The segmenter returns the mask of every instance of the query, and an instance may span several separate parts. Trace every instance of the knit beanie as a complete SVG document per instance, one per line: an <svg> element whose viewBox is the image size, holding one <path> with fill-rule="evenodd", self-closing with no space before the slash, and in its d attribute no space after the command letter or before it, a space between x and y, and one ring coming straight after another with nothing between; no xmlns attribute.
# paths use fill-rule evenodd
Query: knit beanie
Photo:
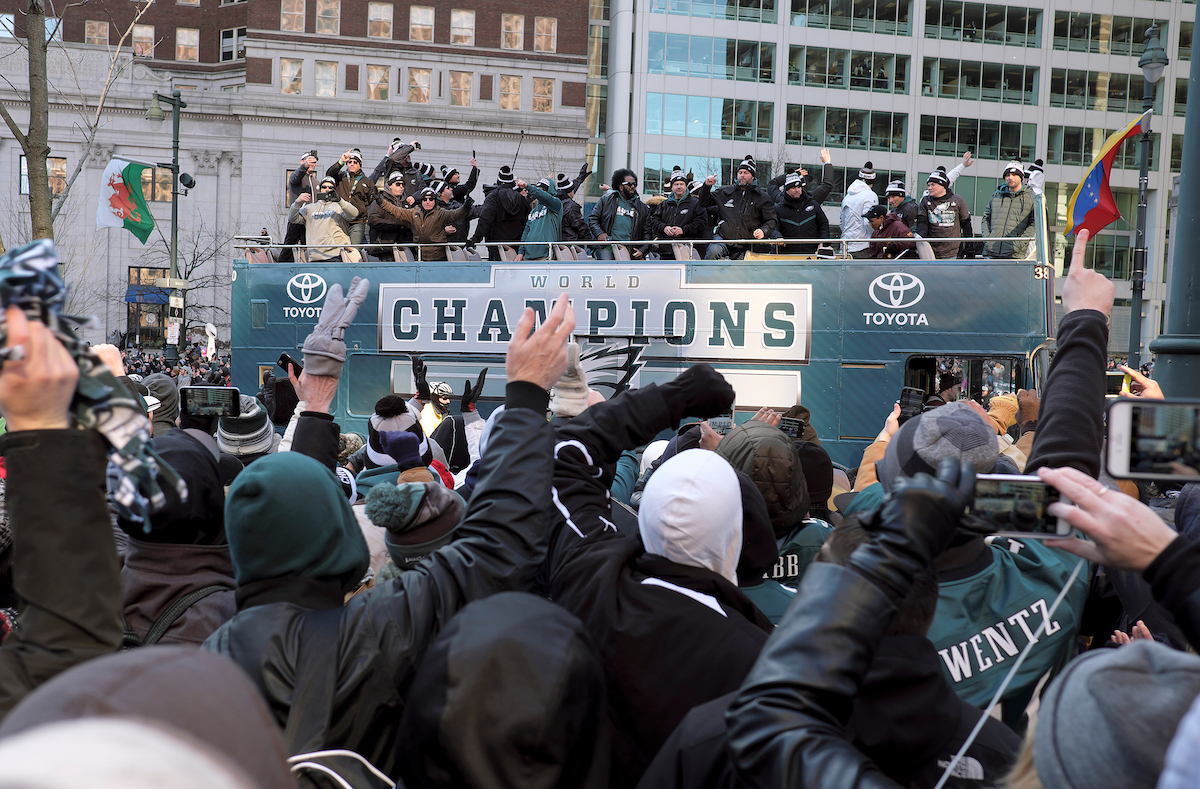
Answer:
<svg viewBox="0 0 1200 789"><path fill-rule="evenodd" d="M1200 658L1151 641L1138 641L1116 648L1090 651L1070 662L1050 685L1041 700L1033 747L1033 761L1043 788L1051 789L1154 789L1163 768L1166 751L1185 713L1200 690Z"/></svg>
<svg viewBox="0 0 1200 789"><path fill-rule="evenodd" d="M792 172L786 175L784 186L785 191L795 186L803 186L803 179L798 173Z"/></svg>
<svg viewBox="0 0 1200 789"><path fill-rule="evenodd" d="M572 184L572 180L564 174L560 173L556 175L555 186L558 192L564 193L570 189Z"/></svg>
<svg viewBox="0 0 1200 789"><path fill-rule="evenodd" d="M380 433L390 431L408 431L418 436L418 446L422 459L426 464L433 458L418 417L411 412L403 399L395 395L389 395L376 402L374 414L368 420L367 454L370 461L378 466L386 466L396 462L387 454L380 439Z"/></svg>
<svg viewBox="0 0 1200 789"><path fill-rule="evenodd" d="M419 168L422 175L426 180L430 180L435 175L436 171L433 165L428 163L422 163Z"/></svg>
<svg viewBox="0 0 1200 789"><path fill-rule="evenodd" d="M890 196L894 195L905 196L907 193L905 185L902 180L894 180L888 184L885 192L885 196Z"/></svg>
<svg viewBox="0 0 1200 789"><path fill-rule="evenodd" d="M828 509L834 483L834 467L831 458L820 444L804 440L793 440L800 461L809 495L810 509Z"/></svg>
<svg viewBox="0 0 1200 789"><path fill-rule="evenodd" d="M687 178L684 172L679 168L675 168L672 172L670 177L668 183L672 184L676 181L680 181L687 182Z"/></svg>
<svg viewBox="0 0 1200 789"><path fill-rule="evenodd" d="M557 416L572 417L579 415L588 405L588 386L585 372L580 361L580 349L578 343L569 343L568 348L568 362L565 371L553 387L548 409Z"/></svg>
<svg viewBox="0 0 1200 789"><path fill-rule="evenodd" d="M1019 161L1013 160L1005 168L1002 174L1002 177L1012 172L1024 177L1024 167Z"/></svg>
<svg viewBox="0 0 1200 789"><path fill-rule="evenodd" d="M748 157L740 163L737 168L739 170L747 170L752 176L756 176L756 163L752 157Z"/></svg>
<svg viewBox="0 0 1200 789"><path fill-rule="evenodd" d="M862 169L861 168L858 174L858 178L864 181L872 181L875 179L876 175L871 161L867 161Z"/></svg>
<svg viewBox="0 0 1200 789"><path fill-rule="evenodd" d="M386 530L384 537L389 554L399 568L408 569L437 549L451 541L467 507L461 496L438 482L413 483L397 485L380 484L373 487L367 497L366 515L373 524Z"/></svg>
<svg viewBox="0 0 1200 789"><path fill-rule="evenodd" d="M515 180L512 168L506 165L500 168L497 180L497 186L511 186L515 184Z"/></svg>
<svg viewBox="0 0 1200 789"><path fill-rule="evenodd" d="M458 168L447 168L444 164L440 168L442 175L442 181L448 184L450 180L454 175L459 174Z"/></svg>
<svg viewBox="0 0 1200 789"><path fill-rule="evenodd" d="M1032 175L1033 173L1044 172L1044 161L1041 159L1036 159L1034 163L1028 168L1027 175Z"/></svg>
<svg viewBox="0 0 1200 789"><path fill-rule="evenodd" d="M238 587L260 580L296 576L336 584L343 593L353 590L367 572L370 556L361 529L339 481L330 469L315 459L296 452L284 452L263 457L240 473L228 492L225 508L225 524Z"/></svg>
<svg viewBox="0 0 1200 789"><path fill-rule="evenodd" d="M950 185L949 179L944 167L939 166L935 171L931 172L927 179L927 183L936 183L948 189Z"/></svg>
<svg viewBox="0 0 1200 789"><path fill-rule="evenodd" d="M888 443L884 457L876 466L878 478L884 489L890 491L895 480L900 477L910 477L918 473L936 474L940 461L948 457L973 463L977 473L991 473L996 466L999 455L995 430L967 402L954 402L919 415L909 420L896 432Z"/></svg>
<svg viewBox="0 0 1200 789"><path fill-rule="evenodd" d="M223 451L237 456L260 455L276 451L280 441L269 421L267 413L256 398L243 394L240 398L240 415L236 417L221 417L218 422L217 441L219 448Z"/></svg>
<svg viewBox="0 0 1200 789"><path fill-rule="evenodd" d="M536 186L544 191L549 191L551 188L551 180L548 178L541 178L536 182Z"/></svg>
<svg viewBox="0 0 1200 789"><path fill-rule="evenodd" d="M416 435L406 430L384 431L379 433L379 441L384 451L398 467L402 471L415 467L423 466L419 448L419 440Z"/></svg>

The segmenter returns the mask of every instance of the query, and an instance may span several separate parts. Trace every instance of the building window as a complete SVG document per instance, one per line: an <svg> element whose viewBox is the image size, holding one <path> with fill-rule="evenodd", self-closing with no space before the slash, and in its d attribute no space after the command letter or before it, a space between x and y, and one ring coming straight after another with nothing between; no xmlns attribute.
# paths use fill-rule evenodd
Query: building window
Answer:
<svg viewBox="0 0 1200 789"><path fill-rule="evenodd" d="M303 63L302 59L280 58L281 93L297 95L301 94L302 82L302 69Z"/></svg>
<svg viewBox="0 0 1200 789"><path fill-rule="evenodd" d="M408 95L408 102L417 103L430 104L431 70L426 68L409 68Z"/></svg>
<svg viewBox="0 0 1200 789"><path fill-rule="evenodd" d="M330 35L340 35L340 0L317 0L316 33Z"/></svg>
<svg viewBox="0 0 1200 789"><path fill-rule="evenodd" d="M367 99L387 101L389 93L390 67L381 65L367 65Z"/></svg>
<svg viewBox="0 0 1200 789"><path fill-rule="evenodd" d="M281 31L305 32L305 0L281 0L281 16L280 27Z"/></svg>
<svg viewBox="0 0 1200 789"><path fill-rule="evenodd" d="M1178 45L1178 57L1182 60L1190 60L1194 26L1194 22L1180 22L1180 29Z"/></svg>
<svg viewBox="0 0 1200 789"><path fill-rule="evenodd" d="M1037 101L1038 68L1034 66L1023 66L1019 64L994 63L927 58L923 62L922 95L973 101L996 102L1036 105Z"/></svg>
<svg viewBox="0 0 1200 789"><path fill-rule="evenodd" d="M409 38L413 41L433 41L434 7L418 6L410 6L410 27Z"/></svg>
<svg viewBox="0 0 1200 789"><path fill-rule="evenodd" d="M1039 33L1042 10L988 3L957 2L953 0L926 0L925 37L930 38L1036 48L1040 46L1040 37Z"/></svg>
<svg viewBox="0 0 1200 789"><path fill-rule="evenodd" d="M776 0L740 0L736 2L721 0L715 3L701 0L689 3L678 0L649 0L648 4L652 13L700 17L770 23L776 22ZM793 13L793 24L804 25L806 5L823 10L828 17L826 6L831 4L828 0L790 0ZM607 2L603 2L603 7L592 11L594 19L608 19ZM832 5L845 6L845 13L849 16L850 0L835 0ZM890 5L894 19L896 0L880 0L880 5ZM594 16L596 12L604 13L604 17ZM901 0L902 5L907 6L909 0ZM782 7L787 8L787 0L783 0ZM592 6L599 4L594 0Z"/></svg>
<svg viewBox="0 0 1200 789"><path fill-rule="evenodd" d="M1174 113L1176 117L1186 117L1186 111L1189 79L1177 79L1175 90Z"/></svg>
<svg viewBox="0 0 1200 789"><path fill-rule="evenodd" d="M831 87L889 93L907 93L910 60L909 56L880 52L866 52L814 47L792 46L789 53L788 84L799 86Z"/></svg>
<svg viewBox="0 0 1200 789"><path fill-rule="evenodd" d="M148 202L172 202L172 171L168 168L157 168L145 168L141 175L141 186L144 199Z"/></svg>
<svg viewBox="0 0 1200 789"><path fill-rule="evenodd" d="M176 28L176 44L175 61L198 62L199 48L199 29Z"/></svg>
<svg viewBox="0 0 1200 789"><path fill-rule="evenodd" d="M336 95L337 67L337 62L315 61L314 84L315 95L321 97L331 97Z"/></svg>
<svg viewBox="0 0 1200 789"><path fill-rule="evenodd" d="M472 73L468 72L450 71L450 102L451 106L470 106L470 102L472 89Z"/></svg>
<svg viewBox="0 0 1200 789"><path fill-rule="evenodd" d="M50 188L53 195L58 196L62 194L65 189L66 181L66 158L54 157L47 157L46 161ZM19 158L19 194L29 195L29 179L27 158L22 154Z"/></svg>
<svg viewBox="0 0 1200 789"><path fill-rule="evenodd" d="M1051 164L1074 165L1088 165L1099 152L1104 143L1115 130L1107 129L1059 126L1048 126L1046 163ZM1140 145L1128 144L1118 148L1112 167L1120 169L1138 169L1140 165L1139 157ZM1151 132L1151 155L1150 170L1158 170L1159 133Z"/></svg>
<svg viewBox="0 0 1200 789"><path fill-rule="evenodd" d="M0 38L15 38L15 15L11 13L4 13L0 15Z"/></svg>
<svg viewBox="0 0 1200 789"><path fill-rule="evenodd" d="M553 105L554 84L555 80L551 78L542 78L534 77L533 82L534 90L532 111L543 112L551 112Z"/></svg>
<svg viewBox="0 0 1200 789"><path fill-rule="evenodd" d="M650 32L647 69L649 73L769 83L774 81L775 44L672 33ZM797 56L796 49L803 56L804 47L793 47L793 59Z"/></svg>
<svg viewBox="0 0 1200 789"><path fill-rule="evenodd" d="M907 149L907 115L902 113L793 105L787 105L785 139L786 144L904 153Z"/></svg>
<svg viewBox="0 0 1200 789"><path fill-rule="evenodd" d="M474 46L475 40L475 12L471 10L451 10L451 43L457 45Z"/></svg>
<svg viewBox="0 0 1200 789"><path fill-rule="evenodd" d="M243 59L245 55L245 48L246 28L239 28L222 30L220 41L220 58L221 62Z"/></svg>
<svg viewBox="0 0 1200 789"><path fill-rule="evenodd" d="M923 115L920 121L920 136L918 154L957 157L970 150L978 159L1007 161L1016 160L1024 161L1033 160L1037 124Z"/></svg>
<svg viewBox="0 0 1200 789"><path fill-rule="evenodd" d="M368 37L392 39L393 7L392 3L371 2L368 6Z"/></svg>
<svg viewBox="0 0 1200 789"><path fill-rule="evenodd" d="M1050 87L1050 107L1106 110L1118 112L1140 113L1143 79L1141 74L1122 74L1103 72L1093 72L1070 69L1052 69ZM1164 91L1156 91L1154 109L1155 114L1161 113Z"/></svg>
<svg viewBox="0 0 1200 789"><path fill-rule="evenodd" d="M501 48L506 49L520 50L524 49L524 16L515 14L502 14L502 33Z"/></svg>
<svg viewBox="0 0 1200 789"><path fill-rule="evenodd" d="M109 23L102 21L87 20L85 27L85 41L87 44L100 45L108 45L109 41Z"/></svg>
<svg viewBox="0 0 1200 789"><path fill-rule="evenodd" d="M773 103L748 100L727 99L671 94L648 93L646 108L646 134L746 141L772 142Z"/></svg>
<svg viewBox="0 0 1200 789"><path fill-rule="evenodd" d="M46 38L48 42L53 41L57 41L61 42L63 39L63 33L62 26L58 18L47 16L45 19L45 26Z"/></svg>
<svg viewBox="0 0 1200 789"><path fill-rule="evenodd" d="M535 17L535 29L534 50L538 52L555 53L557 49L557 19L552 17Z"/></svg>
<svg viewBox="0 0 1200 789"><path fill-rule="evenodd" d="M512 110L520 110L522 84L522 77L518 75L501 75L500 80L500 105L501 109Z"/></svg>
<svg viewBox="0 0 1200 789"><path fill-rule="evenodd" d="M155 36L155 30L153 26L149 25L142 25L138 24L133 26L132 39L133 53L135 57L140 56L152 58L154 56Z"/></svg>
<svg viewBox="0 0 1200 789"><path fill-rule="evenodd" d="M1061 50L1118 55L1140 55L1145 32L1152 24L1160 28L1160 36L1163 41L1169 41L1166 21L1080 12L1059 11L1055 13L1053 47L1057 50Z"/></svg>
<svg viewBox="0 0 1200 789"><path fill-rule="evenodd" d="M176 4L180 5L193 6L200 7L200 0L176 0Z"/></svg>

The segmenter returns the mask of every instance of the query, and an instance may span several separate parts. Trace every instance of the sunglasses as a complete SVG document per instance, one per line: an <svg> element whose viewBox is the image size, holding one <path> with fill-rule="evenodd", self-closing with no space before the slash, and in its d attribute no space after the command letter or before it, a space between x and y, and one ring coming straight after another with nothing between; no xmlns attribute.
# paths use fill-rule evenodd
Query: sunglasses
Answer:
<svg viewBox="0 0 1200 789"><path fill-rule="evenodd" d="M627 186L636 187L638 182L634 181L626 181L621 184L623 186Z"/></svg>
<svg viewBox="0 0 1200 789"><path fill-rule="evenodd" d="M421 202L436 202L436 199L431 197L426 197L421 199Z"/></svg>

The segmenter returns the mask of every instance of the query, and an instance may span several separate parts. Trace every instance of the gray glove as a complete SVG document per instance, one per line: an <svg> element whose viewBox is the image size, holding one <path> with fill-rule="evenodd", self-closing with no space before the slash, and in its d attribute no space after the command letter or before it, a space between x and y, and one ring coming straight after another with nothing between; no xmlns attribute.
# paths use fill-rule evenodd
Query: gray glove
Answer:
<svg viewBox="0 0 1200 789"><path fill-rule="evenodd" d="M306 339L303 346L305 370L309 375L339 377L346 357L346 348L343 340L345 330L352 321L367 295L370 285L368 280L355 276L344 299L341 284L335 284L330 287L318 322L311 333Z"/></svg>
<svg viewBox="0 0 1200 789"><path fill-rule="evenodd" d="M585 372L580 361L580 348L578 343L568 343L568 364L563 374L553 387L549 407L551 412L562 417L575 417L588 407L588 386Z"/></svg>

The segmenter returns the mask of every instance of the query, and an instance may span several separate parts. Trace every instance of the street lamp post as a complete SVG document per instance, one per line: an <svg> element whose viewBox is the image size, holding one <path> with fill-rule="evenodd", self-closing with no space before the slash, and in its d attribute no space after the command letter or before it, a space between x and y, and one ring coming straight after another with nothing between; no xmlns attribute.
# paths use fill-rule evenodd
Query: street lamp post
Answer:
<svg viewBox="0 0 1200 789"><path fill-rule="evenodd" d="M1147 254L1145 237L1147 217L1147 198L1151 144L1150 115L1146 119L1140 141L1140 169L1134 262L1132 276L1132 305L1131 309L1128 366L1136 369L1140 363L1140 349L1142 330L1141 318ZM1156 85L1169 61L1159 38L1159 28L1153 24L1145 33L1144 51L1139 61L1144 76L1143 95L1143 113L1152 111L1155 98Z"/></svg>
<svg viewBox="0 0 1200 789"><path fill-rule="evenodd" d="M189 189L195 186L195 181L189 174L180 172L179 159L180 124L181 111L188 105L181 97L181 91L175 88L169 97L154 92L153 102L145 115L152 131L158 131L165 117L160 104L164 102L172 106L172 163L159 163L158 166L170 169L172 173L171 202L170 266L167 286L169 294L167 332L168 341L164 350L164 359L171 363L178 359L178 335L173 343L169 340L173 318L181 319L183 314L182 293L186 288L186 283L181 284L178 279L178 198L187 194ZM182 328L176 320L177 333ZM176 297L176 290L181 291L180 297ZM181 181L185 189L180 190Z"/></svg>

